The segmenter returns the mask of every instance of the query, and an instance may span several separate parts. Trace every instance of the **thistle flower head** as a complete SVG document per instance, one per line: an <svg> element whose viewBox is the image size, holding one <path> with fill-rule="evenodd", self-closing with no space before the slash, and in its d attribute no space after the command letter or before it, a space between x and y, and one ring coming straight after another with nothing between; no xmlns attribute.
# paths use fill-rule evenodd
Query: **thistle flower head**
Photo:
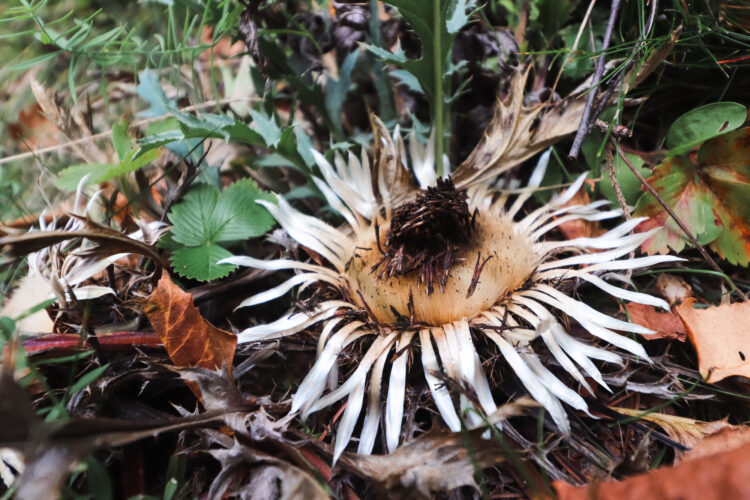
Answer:
<svg viewBox="0 0 750 500"><path fill-rule="evenodd" d="M406 167L405 148L397 131L392 138L377 130L372 170L366 153L359 159L350 154L347 162L337 156L332 166L321 154L314 153L324 179L314 180L331 205L347 222L338 229L294 209L280 196L277 204L260 201L295 241L327 261L322 265L287 259L265 260L238 256L223 261L268 270L294 269L299 272L280 285L244 300L241 307L272 301L293 288L333 287L338 298L321 301L311 310L293 312L272 323L250 327L239 334L240 343L276 339L308 329L319 331L317 360L293 397L292 410L304 417L347 397L347 404L337 428L334 461L346 447L363 410L364 414L357 452L371 453L380 423L382 388L386 379L384 429L389 452L399 445L410 344L418 344L424 375L436 407L449 429L460 430L462 414L468 427L481 425L481 418L467 407L489 415L498 410L475 343L481 336L493 343L533 398L545 407L563 433L571 428L563 404L588 413L587 404L577 391L563 383L542 361L541 351L552 355L559 366L591 393L587 377L609 390L594 360L622 364L621 355L595 344L598 340L647 359L641 344L620 333L652 333L644 327L608 316L562 292L562 286L571 280L583 280L616 298L668 308L663 300L615 286L604 280L605 275L679 259L669 256L627 258L651 233L629 234L641 219L629 219L598 237L556 241L549 237L555 228L569 220L597 221L622 216L621 210L605 210L606 201L574 206L567 204L584 184L585 174L544 205L524 215L522 209L543 178L550 152L543 153L525 189L503 190L482 179L458 190L450 179L439 179L434 168L428 173L412 145L412 163L419 166L417 178ZM367 347L353 372L339 385L336 359L353 341L363 339ZM558 319L562 314L574 319L591 335L588 341L569 335ZM442 380L448 378L473 391L474 398L451 394Z"/></svg>

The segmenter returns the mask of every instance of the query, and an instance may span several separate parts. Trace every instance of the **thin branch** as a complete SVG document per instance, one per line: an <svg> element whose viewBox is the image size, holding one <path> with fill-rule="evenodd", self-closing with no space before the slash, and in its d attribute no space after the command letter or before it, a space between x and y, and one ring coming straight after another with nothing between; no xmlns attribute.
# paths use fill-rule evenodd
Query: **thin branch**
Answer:
<svg viewBox="0 0 750 500"><path fill-rule="evenodd" d="M675 213L642 175L633 165L621 149L617 145L616 148L618 154L646 189L658 202L677 224L698 251L713 270L723 276L732 289L743 301L747 298L735 285L729 276L724 273L718 265L701 244L697 240L685 224Z"/></svg>
<svg viewBox="0 0 750 500"><path fill-rule="evenodd" d="M606 52L609 46L621 0L613 0L607 27L603 41L601 51L602 52L598 59L593 79L592 87L588 93L582 117L572 147L567 157L574 159L578 157L584 139L591 129L592 115L592 107L598 94L598 88L601 83L604 72L606 60Z"/></svg>

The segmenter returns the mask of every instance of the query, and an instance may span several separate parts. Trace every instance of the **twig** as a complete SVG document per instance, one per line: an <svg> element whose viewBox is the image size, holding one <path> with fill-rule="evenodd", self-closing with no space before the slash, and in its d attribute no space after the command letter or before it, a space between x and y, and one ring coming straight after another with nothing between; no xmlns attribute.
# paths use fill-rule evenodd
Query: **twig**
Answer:
<svg viewBox="0 0 750 500"><path fill-rule="evenodd" d="M37 156L40 155L53 152L75 146L84 143L112 136L113 130L110 130L53 146L31 151L0 159L0 165ZM216 100L211 100L179 109L180 112L187 112L214 106L218 104L226 104L234 102L246 102L255 100L256 98L236 98ZM168 118L168 114L162 116L149 118L133 122L129 128L141 127L150 123Z"/></svg>
<svg viewBox="0 0 750 500"><path fill-rule="evenodd" d="M602 45L600 58L598 58L593 80L592 87L588 94L581 120L572 147L567 157L574 159L578 157L584 139L589 132L591 127L592 117L592 106L598 94L598 88L600 84L604 73L606 58L606 52L609 46L621 0L613 0L606 30Z"/></svg>
<svg viewBox="0 0 750 500"><path fill-rule="evenodd" d="M726 275L705 249L697 240L681 219L675 213L633 165L619 147L616 148L619 155L645 188L658 202L672 218L689 239L693 245L701 254L704 259L710 266L713 270L722 275L733 291L739 295L743 301L747 300L745 296L735 285L729 276Z"/></svg>

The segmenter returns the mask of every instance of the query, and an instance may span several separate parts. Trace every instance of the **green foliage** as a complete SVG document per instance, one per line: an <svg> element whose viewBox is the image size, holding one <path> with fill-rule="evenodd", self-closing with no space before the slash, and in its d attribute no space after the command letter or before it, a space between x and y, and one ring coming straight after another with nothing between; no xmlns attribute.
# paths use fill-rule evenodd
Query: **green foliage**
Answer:
<svg viewBox="0 0 750 500"><path fill-rule="evenodd" d="M172 253L172 263L176 272L184 277L205 281L224 277L237 267L226 264L218 265L217 261L233 255L221 245L263 235L275 222L267 210L255 202L259 199L274 200L272 195L259 189L256 183L250 179L244 179L236 182L222 191L212 185L202 184L196 185L187 193L182 201L174 206L167 217L174 226L171 231L172 239L183 246Z"/></svg>
<svg viewBox="0 0 750 500"><path fill-rule="evenodd" d="M613 159L613 167L616 181L619 185L624 198L627 204L631 205L635 203L641 194L641 182L631 170L625 162L618 154ZM618 203L618 198L611 180L607 165L601 167L601 180L599 187L601 194L614 203ZM648 177L650 170L643 166L644 160L639 156L628 153L624 153L631 163L644 177Z"/></svg>
<svg viewBox="0 0 750 500"><path fill-rule="evenodd" d="M717 102L695 108L681 116L672 124L667 135L666 143L670 155L680 154L705 141L720 135L737 129L744 123L747 115L747 109L743 105L733 102Z"/></svg>
<svg viewBox="0 0 750 500"><path fill-rule="evenodd" d="M438 159L442 157L444 151L443 138L450 121L447 117L447 105L450 101L450 77L454 70L450 57L453 43L459 31L467 24L469 17L466 12L467 0L391 0L387 2L395 6L421 39L422 49L421 57L417 59L408 59L400 47L393 53L376 46L365 44L368 49L384 61L398 66L413 76L413 79L401 72L398 79L411 88L416 88L416 81L430 103L433 125L437 131L435 151ZM438 169L442 170L442 162L438 161Z"/></svg>

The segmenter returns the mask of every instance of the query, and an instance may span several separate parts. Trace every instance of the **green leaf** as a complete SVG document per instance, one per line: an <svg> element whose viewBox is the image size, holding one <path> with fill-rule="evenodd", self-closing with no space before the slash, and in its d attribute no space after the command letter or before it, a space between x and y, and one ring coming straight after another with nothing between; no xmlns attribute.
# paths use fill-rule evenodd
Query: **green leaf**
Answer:
<svg viewBox="0 0 750 500"><path fill-rule="evenodd" d="M138 114L146 118L167 115L170 109L176 107L176 101L172 99L168 99L159 82L157 73L150 70L144 70L139 73L139 83L136 88L138 95L150 104L150 108Z"/></svg>
<svg viewBox="0 0 750 500"><path fill-rule="evenodd" d="M631 205L635 203L641 194L641 182L631 170L620 156L616 155L613 161L613 167L617 181L627 204ZM607 166L603 165L601 168L601 173L600 192L608 199L617 205L618 201L614 187L612 184ZM648 177L651 173L649 169L643 166L644 160L639 156L628 153L624 153L631 163L644 177Z"/></svg>
<svg viewBox="0 0 750 500"><path fill-rule="evenodd" d="M281 130L278 126L273 118L255 110L250 110L250 113L257 127L257 131L264 140L267 147L275 147L281 138Z"/></svg>
<svg viewBox="0 0 750 500"><path fill-rule="evenodd" d="M702 145L695 160L687 156L675 156L667 159L655 168L649 181L659 195L685 224L700 244L707 244L721 256L733 264L747 266L750 258L750 163L750 126L711 139ZM682 250L688 242L681 230L651 194L644 194L638 201L635 212L635 216L647 216L651 218L638 227L643 230L661 226L663 227L642 246L647 253L665 252L670 248L678 252Z"/></svg>
<svg viewBox="0 0 750 500"><path fill-rule="evenodd" d="M124 160L133 147L133 139L128 132L129 130L129 126L126 120L123 118L113 126L112 140L113 146L120 161Z"/></svg>
<svg viewBox="0 0 750 500"><path fill-rule="evenodd" d="M666 142L670 156L683 153L695 146L709 139L735 130L741 126L745 121L747 114L746 106L733 102L717 102L698 107L682 115L673 123L668 132Z"/></svg>
<svg viewBox="0 0 750 500"><path fill-rule="evenodd" d="M167 217L173 225L171 232L171 240L185 246L173 252L173 263L177 272L186 277L202 280L209 280L224 276L233 270L233 266L217 266L216 261L232 255L218 244L243 240L262 235L274 225L274 219L264 207L256 203L257 199L276 200L272 194L261 190L252 179L244 179L234 183L221 192L214 185L202 184L191 188L181 202L174 205ZM213 262L207 259L218 256Z"/></svg>
<svg viewBox="0 0 750 500"><path fill-rule="evenodd" d="M219 190L215 186L204 184L193 186L184 197L182 201L174 205L168 215L169 220L174 225L171 231L172 237L179 243L189 246L199 246L211 242L212 235L216 233L217 224L213 217L214 210L220 194Z"/></svg>
<svg viewBox="0 0 750 500"><path fill-rule="evenodd" d="M84 176L89 175L84 185L100 184L114 178L139 169L157 159L161 155L161 150L157 149L150 150L145 152L136 158L139 149L134 149L125 155L125 159L116 165L108 164L82 164L69 167L61 171L55 181L56 186L60 189L67 190L75 190Z"/></svg>
<svg viewBox="0 0 750 500"><path fill-rule="evenodd" d="M346 58L340 69L338 80L328 77L326 85L325 102L328 113L338 133L343 135L343 131L341 123L341 111L351 83L351 73L359 55L359 51L352 51Z"/></svg>
<svg viewBox="0 0 750 500"><path fill-rule="evenodd" d="M184 247L174 252L171 257L172 266L176 273L182 277L204 281L208 281L225 277L238 267L230 264L217 264L218 261L225 258L231 257L232 253L217 244L210 243L205 245L192 247Z"/></svg>

